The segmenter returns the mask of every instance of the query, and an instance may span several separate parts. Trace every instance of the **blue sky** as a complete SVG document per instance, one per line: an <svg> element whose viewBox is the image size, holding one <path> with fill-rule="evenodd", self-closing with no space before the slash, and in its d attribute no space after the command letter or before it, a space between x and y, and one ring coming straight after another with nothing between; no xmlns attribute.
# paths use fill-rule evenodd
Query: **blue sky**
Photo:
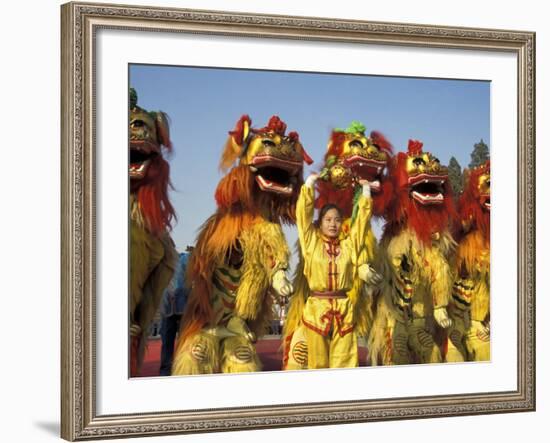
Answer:
<svg viewBox="0 0 550 443"><path fill-rule="evenodd" d="M214 191L221 176L217 166L227 135L242 114L250 115L253 127L263 127L271 115L279 115L288 125L288 131L297 130L304 146L316 163L305 169L305 175L318 168L324 154L332 127L346 127L353 119L363 122L369 132L376 129L384 133L398 151L406 150L408 138L423 140L425 150L432 152L445 164L454 155L463 167L469 163L473 145L482 139L490 146L490 82L480 81L287 72L146 65L130 65L130 85L138 91L138 105L148 110L161 110L169 114L174 152L170 160L172 181L175 188L171 198L178 215L178 222L173 231L173 237L179 251L194 242L199 227L215 210ZM284 229L289 243L293 244L296 238L295 229ZM380 232L378 223L374 232Z"/></svg>

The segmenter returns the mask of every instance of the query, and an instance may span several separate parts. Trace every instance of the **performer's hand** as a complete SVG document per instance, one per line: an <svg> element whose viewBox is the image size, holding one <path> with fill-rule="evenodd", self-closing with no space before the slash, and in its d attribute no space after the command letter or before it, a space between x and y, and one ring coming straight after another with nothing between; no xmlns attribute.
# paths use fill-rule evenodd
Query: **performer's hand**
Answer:
<svg viewBox="0 0 550 443"><path fill-rule="evenodd" d="M242 336L246 338L251 342L256 342L256 336L249 328L244 319L237 316L232 316L229 321L226 328L231 332L237 335Z"/></svg>
<svg viewBox="0 0 550 443"><path fill-rule="evenodd" d="M306 180L305 185L308 187L313 187L315 183L319 177L319 175L315 173L311 173Z"/></svg>
<svg viewBox="0 0 550 443"><path fill-rule="evenodd" d="M376 286L382 282L382 276L373 268L368 264L363 264L358 267L358 277L362 280L369 285Z"/></svg>
<svg viewBox="0 0 550 443"><path fill-rule="evenodd" d="M362 179L358 180L359 183L362 187L362 192L365 197L371 197L371 191L369 181L365 179Z"/></svg>
<svg viewBox="0 0 550 443"><path fill-rule="evenodd" d="M134 337L135 336L141 336L142 333L141 328L138 324L132 323L130 326L130 336Z"/></svg>
<svg viewBox="0 0 550 443"><path fill-rule="evenodd" d="M292 294L293 290L292 284L290 282L287 278L284 270L280 269L273 275L272 282L272 287L279 295L284 297Z"/></svg>
<svg viewBox="0 0 550 443"><path fill-rule="evenodd" d="M452 324L452 320L449 317L447 312L446 307L441 307L434 309L434 318L437 323L443 328L445 329L449 328Z"/></svg>

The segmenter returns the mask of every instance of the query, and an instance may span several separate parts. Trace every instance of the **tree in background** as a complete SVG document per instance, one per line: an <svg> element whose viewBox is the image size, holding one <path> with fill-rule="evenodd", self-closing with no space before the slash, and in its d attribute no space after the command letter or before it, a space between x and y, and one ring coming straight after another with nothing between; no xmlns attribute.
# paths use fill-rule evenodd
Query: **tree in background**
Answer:
<svg viewBox="0 0 550 443"><path fill-rule="evenodd" d="M463 189L463 177L462 170L461 166L454 156L449 160L448 171L449 181L451 185L452 190L455 197L459 196Z"/></svg>
<svg viewBox="0 0 550 443"><path fill-rule="evenodd" d="M474 149L471 154L471 163L467 166L471 169L481 165L485 163L490 158L489 153L489 149L488 147L481 138L480 142L474 145Z"/></svg>

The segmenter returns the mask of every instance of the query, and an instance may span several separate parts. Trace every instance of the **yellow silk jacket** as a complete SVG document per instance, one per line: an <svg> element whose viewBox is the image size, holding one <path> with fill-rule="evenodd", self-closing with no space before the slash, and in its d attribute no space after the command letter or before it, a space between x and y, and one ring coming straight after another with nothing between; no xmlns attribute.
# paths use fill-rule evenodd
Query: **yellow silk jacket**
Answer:
<svg viewBox="0 0 550 443"><path fill-rule="evenodd" d="M360 197L358 203L358 212L357 217L351 227L349 236L342 240L333 240L323 236L318 228L313 224L314 204L314 189L303 184L297 204L296 212L298 233L301 250L304 258L304 274L312 291L321 292L342 290L347 292L352 288L358 257L364 245L368 226L372 211L372 199L364 196Z"/></svg>

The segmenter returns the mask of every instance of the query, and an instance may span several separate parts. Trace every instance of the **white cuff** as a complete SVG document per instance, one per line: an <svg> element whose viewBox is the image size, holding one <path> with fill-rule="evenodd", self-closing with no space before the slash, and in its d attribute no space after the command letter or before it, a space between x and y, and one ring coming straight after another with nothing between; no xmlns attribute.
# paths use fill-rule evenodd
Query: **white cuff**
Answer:
<svg viewBox="0 0 550 443"><path fill-rule="evenodd" d="M362 186L362 193L364 197L370 198L371 196L371 192L370 185L367 183Z"/></svg>
<svg viewBox="0 0 550 443"><path fill-rule="evenodd" d="M316 181L318 177L317 175L311 175L306 179L305 184L306 186L310 188L313 188Z"/></svg>

